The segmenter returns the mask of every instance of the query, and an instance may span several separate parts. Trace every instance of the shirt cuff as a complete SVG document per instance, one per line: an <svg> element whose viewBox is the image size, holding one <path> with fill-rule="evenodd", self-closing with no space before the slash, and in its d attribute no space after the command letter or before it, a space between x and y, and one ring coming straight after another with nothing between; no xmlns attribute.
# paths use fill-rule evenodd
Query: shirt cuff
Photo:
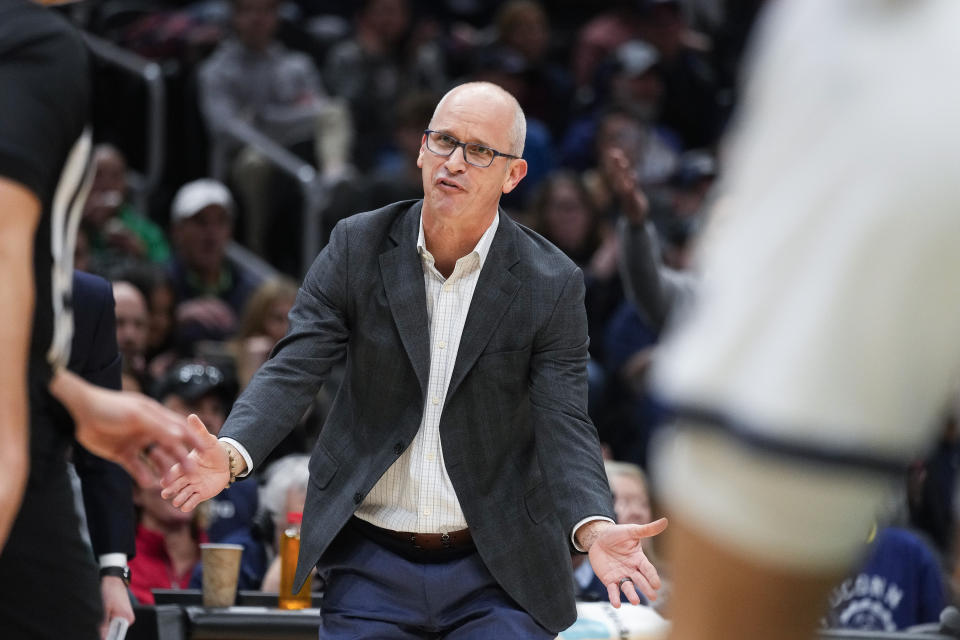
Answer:
<svg viewBox="0 0 960 640"><path fill-rule="evenodd" d="M606 521L612 523L616 523L611 518L604 516L590 516L579 521L573 528L571 534L571 542L574 549L581 553L588 553L576 542L576 532L584 525L593 521Z"/></svg>
<svg viewBox="0 0 960 640"><path fill-rule="evenodd" d="M245 447L237 441L228 437L220 437L219 441L227 443L233 446L242 457L246 464L246 468L244 472L236 475L238 477L245 477L251 473L252 469L252 459Z"/></svg>
<svg viewBox="0 0 960 640"><path fill-rule="evenodd" d="M128 563L127 553L106 553L98 556L99 564L99 568L112 567L126 567Z"/></svg>

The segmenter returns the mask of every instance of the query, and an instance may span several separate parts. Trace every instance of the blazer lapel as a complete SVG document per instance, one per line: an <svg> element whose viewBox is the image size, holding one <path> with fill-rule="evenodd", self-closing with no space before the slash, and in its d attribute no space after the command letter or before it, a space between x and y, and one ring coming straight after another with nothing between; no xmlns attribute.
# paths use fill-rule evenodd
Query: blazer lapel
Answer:
<svg viewBox="0 0 960 640"><path fill-rule="evenodd" d="M477 283L463 331L447 395L448 398L453 394L486 346L520 287L521 281L509 271L519 258L516 242L517 226L501 209L500 223Z"/></svg>
<svg viewBox="0 0 960 640"><path fill-rule="evenodd" d="M425 394L428 383L429 367L429 348L428 339L429 327L426 310L426 297L422 265L416 249L421 202L411 207L395 224L389 236L396 246L387 250L379 256L380 271L386 295L399 335L416 374L421 390Z"/></svg>

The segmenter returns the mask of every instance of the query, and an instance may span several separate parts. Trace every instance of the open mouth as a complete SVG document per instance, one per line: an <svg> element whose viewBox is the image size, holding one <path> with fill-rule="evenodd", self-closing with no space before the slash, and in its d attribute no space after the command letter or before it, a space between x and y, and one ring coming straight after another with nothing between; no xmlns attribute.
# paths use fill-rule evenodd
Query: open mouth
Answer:
<svg viewBox="0 0 960 640"><path fill-rule="evenodd" d="M463 190L463 187L456 182L452 180L444 178L441 178L436 181L437 185L443 188L453 190Z"/></svg>

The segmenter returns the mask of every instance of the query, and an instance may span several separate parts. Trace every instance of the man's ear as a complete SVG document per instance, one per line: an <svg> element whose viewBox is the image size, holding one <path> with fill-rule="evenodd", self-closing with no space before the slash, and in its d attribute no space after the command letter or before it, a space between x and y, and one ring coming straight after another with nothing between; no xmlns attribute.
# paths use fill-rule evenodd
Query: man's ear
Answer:
<svg viewBox="0 0 960 640"><path fill-rule="evenodd" d="M421 145L418 154L416 163L418 168L423 168L423 159L425 151L426 138L426 134L423 134L421 140Z"/></svg>
<svg viewBox="0 0 960 640"><path fill-rule="evenodd" d="M511 192L524 177L527 173L528 165L525 159L516 159L511 161L510 167L502 187L502 192L505 194Z"/></svg>

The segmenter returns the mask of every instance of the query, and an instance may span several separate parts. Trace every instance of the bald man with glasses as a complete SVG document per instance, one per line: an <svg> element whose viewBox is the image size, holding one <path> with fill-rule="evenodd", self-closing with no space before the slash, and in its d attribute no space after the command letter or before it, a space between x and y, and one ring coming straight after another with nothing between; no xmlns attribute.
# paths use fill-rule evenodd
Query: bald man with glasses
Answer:
<svg viewBox="0 0 960 640"><path fill-rule="evenodd" d="M212 435L192 455L200 470L188 473L175 466L164 479L164 496L183 509L191 509L236 478L253 472L296 422L336 361L346 356L346 375L311 457L297 583L316 565L325 582L320 638L553 638L576 619L570 553L586 553L617 607L622 593L635 604L640 591L653 600L660 578L641 550L640 539L659 533L667 524L616 525L595 428L587 415L587 332L582 272L542 237L514 223L499 207L500 196L513 190L527 172L522 155L526 120L515 98L494 84L469 83L454 88L440 101L424 134L418 159L425 199L402 202L342 220L307 275L290 316L290 330L238 400L217 441Z"/></svg>

